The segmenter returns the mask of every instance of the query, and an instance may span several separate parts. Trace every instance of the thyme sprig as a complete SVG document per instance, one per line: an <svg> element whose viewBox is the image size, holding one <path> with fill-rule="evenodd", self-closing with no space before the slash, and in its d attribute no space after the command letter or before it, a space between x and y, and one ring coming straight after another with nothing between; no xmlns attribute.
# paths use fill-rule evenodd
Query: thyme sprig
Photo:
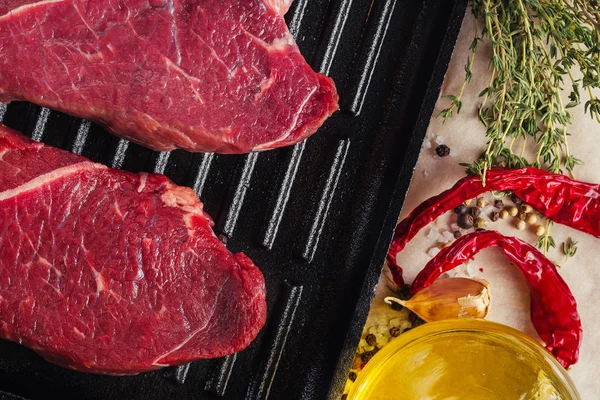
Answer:
<svg viewBox="0 0 600 400"><path fill-rule="evenodd" d="M550 234L550 228L553 224L553 222L549 220L546 220L546 225L545 232L539 239L536 245L538 248L542 249L544 255L546 255L551 248L555 248L556 246L554 239Z"/></svg>
<svg viewBox="0 0 600 400"><path fill-rule="evenodd" d="M574 257L577 251L577 243L579 243L575 241L570 237L562 244L561 248L564 255L564 258L561 264L556 264L556 266L560 268L561 267L569 260L567 259Z"/></svg>
<svg viewBox="0 0 600 400"><path fill-rule="evenodd" d="M582 103L582 91L586 91L585 112L600 123L600 101L591 90L600 87L600 0L471 0L471 10L476 22L476 34L470 46L470 52L465 69L465 79L457 95L448 95L451 104L439 113L445 119L461 112L463 91L473 76L472 66L480 44L485 40L491 43L492 55L489 65L491 76L489 83L480 93L481 101L478 112L479 121L486 127L487 146L480 158L467 166L467 172L482 175L485 183L485 172L498 162L516 168L530 165L556 172L568 171L572 176L574 168L583 162L571 154L568 144L569 130L573 118L569 109ZM527 159L526 150L532 143L535 150L535 158ZM567 84L570 90L567 103L561 96L562 90ZM571 71L577 65L583 76L576 79Z"/></svg>
<svg viewBox="0 0 600 400"><path fill-rule="evenodd" d="M575 241L570 237L563 243L562 248L562 250L567 259L569 258L574 257L577 251L577 243L579 243Z"/></svg>

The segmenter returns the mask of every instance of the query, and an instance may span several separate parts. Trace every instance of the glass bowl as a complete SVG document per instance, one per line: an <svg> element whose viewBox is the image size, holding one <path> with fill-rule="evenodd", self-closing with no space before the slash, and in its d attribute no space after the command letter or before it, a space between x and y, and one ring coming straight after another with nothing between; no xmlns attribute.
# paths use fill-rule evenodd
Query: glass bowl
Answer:
<svg viewBox="0 0 600 400"><path fill-rule="evenodd" d="M553 400L580 400L576 388L565 370L546 349L526 335L512 328L485 320L465 319L453 319L438 322L428 323L405 333L392 341L374 356L360 373L348 396L348 400L497 400Z"/></svg>

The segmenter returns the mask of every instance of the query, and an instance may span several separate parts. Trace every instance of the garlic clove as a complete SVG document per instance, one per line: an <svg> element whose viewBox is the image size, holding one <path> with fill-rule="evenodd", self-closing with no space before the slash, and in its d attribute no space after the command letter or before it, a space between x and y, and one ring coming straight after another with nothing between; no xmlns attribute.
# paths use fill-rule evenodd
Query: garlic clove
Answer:
<svg viewBox="0 0 600 400"><path fill-rule="evenodd" d="M387 303L396 302L411 310L421 318L428 322L442 320L452 318L485 318L489 310L491 300L488 283L482 280L463 278L448 278L437 280L431 285L415 294L411 299L405 301L392 297L387 297L384 301Z"/></svg>

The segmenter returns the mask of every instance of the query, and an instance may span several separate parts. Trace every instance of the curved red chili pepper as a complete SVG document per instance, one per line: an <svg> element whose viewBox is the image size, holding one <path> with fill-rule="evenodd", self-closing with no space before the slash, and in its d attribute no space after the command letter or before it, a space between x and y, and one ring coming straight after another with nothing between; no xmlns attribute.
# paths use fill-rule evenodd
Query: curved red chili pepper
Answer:
<svg viewBox="0 0 600 400"><path fill-rule="evenodd" d="M396 261L396 256L415 235L422 228L445 212L456 207L465 201L488 191L499 190L509 190L536 210L555 222L563 224L600 238L600 185L575 181L565 176L534 168L524 168L515 170L493 169L487 172L485 187L478 175L470 175L460 180L451 188L425 201L412 211L409 216L397 225L387 258L394 280L398 286L403 285L402 270Z"/></svg>
<svg viewBox="0 0 600 400"><path fill-rule="evenodd" d="M546 347L565 368L577 362L582 336L582 328L575 299L569 288L557 271L555 265L534 247L514 237L506 237L494 231L479 231L462 236L435 256L416 277L410 289L415 293L430 285L443 273L464 263L484 248L497 246L508 259L520 269L531 290L531 318L533 325L544 342Z"/></svg>

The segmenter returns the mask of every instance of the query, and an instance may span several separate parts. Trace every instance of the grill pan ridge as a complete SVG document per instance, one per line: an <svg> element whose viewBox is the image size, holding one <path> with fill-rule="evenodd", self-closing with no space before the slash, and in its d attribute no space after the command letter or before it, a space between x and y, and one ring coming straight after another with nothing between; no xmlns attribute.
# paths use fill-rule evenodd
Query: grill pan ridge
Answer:
<svg viewBox="0 0 600 400"><path fill-rule="evenodd" d="M110 135L93 123L23 102L0 105L0 121L38 141L77 153L112 167L165 174L177 184L193 187L216 222L215 230L233 252L244 251L256 262L267 279L268 323L251 346L243 352L215 360L205 360L130 377L112 377L78 373L49 364L27 348L0 340L0 400L61 398L90 400L151 399L339 399L346 379L390 241L448 65L468 0L296 0L286 18L301 50L314 69L332 76L340 93L341 111L330 118L315 136L292 147L247 155L190 154L184 151L155 152Z"/></svg>

